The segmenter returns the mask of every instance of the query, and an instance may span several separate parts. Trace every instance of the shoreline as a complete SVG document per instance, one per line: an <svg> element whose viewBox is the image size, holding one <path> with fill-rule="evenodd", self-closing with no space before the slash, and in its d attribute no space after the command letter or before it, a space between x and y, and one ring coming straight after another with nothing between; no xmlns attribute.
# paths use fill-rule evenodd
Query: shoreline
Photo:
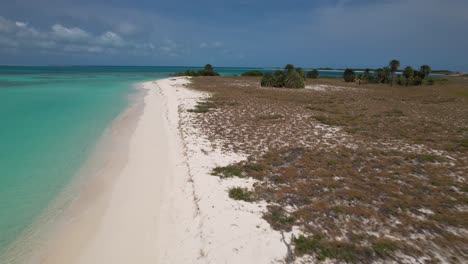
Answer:
<svg viewBox="0 0 468 264"><path fill-rule="evenodd" d="M91 199L95 202L100 202L108 194L109 184L112 179L112 174L116 174L125 164L127 157L129 139L135 128L139 115L143 112L142 102L146 92L138 87L132 87L133 91L127 96L128 104L114 119L98 138L88 156L71 180L50 203L33 223L18 236L4 251L2 258L10 263L42 263L41 258L46 248L50 246L48 240L56 239L60 234L77 216L76 212L91 209L84 207L91 205ZM120 165L112 166L108 163L118 161ZM92 198L87 196L91 194Z"/></svg>
<svg viewBox="0 0 468 264"><path fill-rule="evenodd" d="M203 263L245 262L271 263L283 260L287 254L287 246L282 233L272 230L269 225L261 216L266 207L265 203L247 203L229 199L227 189L233 186L252 186L254 181L243 179L221 180L209 174L215 166L222 166L245 159L244 155L226 152L214 148L195 122L194 114L187 111L209 95L184 87L191 81L186 77L178 77L140 83L138 94L126 110L118 117L105 134L77 179L78 195L58 218L44 244L32 256L27 263L59 264L64 263Z"/></svg>

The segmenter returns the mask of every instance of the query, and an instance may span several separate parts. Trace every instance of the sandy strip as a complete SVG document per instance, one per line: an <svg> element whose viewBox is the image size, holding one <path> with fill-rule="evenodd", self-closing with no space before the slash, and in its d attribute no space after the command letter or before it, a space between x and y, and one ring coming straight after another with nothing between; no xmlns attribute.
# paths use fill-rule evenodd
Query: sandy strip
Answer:
<svg viewBox="0 0 468 264"><path fill-rule="evenodd" d="M140 263L276 263L285 259L287 249L280 233L272 230L261 217L261 212L265 210L265 204L234 201L227 196L227 189L232 186L250 187L254 182L245 179L221 180L209 174L213 167L220 166L244 159L242 155L225 153L213 148L194 121L192 113L186 112L207 95L186 88L188 78L169 78L157 81L143 83L141 88L147 91L141 103L141 111L134 110L135 128L124 130L133 132L128 137L128 146L123 142L112 142L112 144L122 144L127 147L114 148L114 153L100 153L108 157L96 177L84 188L69 214L62 223L42 254L35 259L34 263L110 263L117 264Z"/></svg>

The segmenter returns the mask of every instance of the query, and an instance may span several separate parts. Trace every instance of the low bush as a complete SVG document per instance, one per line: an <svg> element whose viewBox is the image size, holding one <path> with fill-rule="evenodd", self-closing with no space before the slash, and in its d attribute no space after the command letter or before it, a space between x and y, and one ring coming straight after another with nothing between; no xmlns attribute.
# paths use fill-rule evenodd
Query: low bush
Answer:
<svg viewBox="0 0 468 264"><path fill-rule="evenodd" d="M242 171L240 167L232 165L228 165L230 166L220 167L218 167L214 168L211 174L214 176L218 176L221 178L226 178L237 177L241 177L242 175Z"/></svg>
<svg viewBox="0 0 468 264"><path fill-rule="evenodd" d="M403 85L403 78L402 80L401 76L397 76L396 80L398 85Z"/></svg>
<svg viewBox="0 0 468 264"><path fill-rule="evenodd" d="M304 79L303 78L298 71L294 70L294 71L289 72L284 82L284 87L289 88L296 88L296 89L305 87Z"/></svg>
<svg viewBox="0 0 468 264"><path fill-rule="evenodd" d="M413 78L412 84L415 85L421 85L422 83L422 78L419 76L417 76Z"/></svg>
<svg viewBox="0 0 468 264"><path fill-rule="evenodd" d="M272 80L273 84L272 86L277 88L284 87L285 83L285 73L282 71L278 70L274 72Z"/></svg>
<svg viewBox="0 0 468 264"><path fill-rule="evenodd" d="M356 78L355 74L353 70L348 68L344 72L343 77L346 83L347 82L354 82L355 78Z"/></svg>
<svg viewBox="0 0 468 264"><path fill-rule="evenodd" d="M302 235L293 239L296 253L300 255L307 254L314 254L318 260L323 261L327 259L335 259L343 261L347 263L359 263L365 260L381 258L387 257L399 249L400 245L388 239L376 239L370 246L362 246L347 242L339 241L331 241L325 240L323 235L318 234L311 237L306 237Z"/></svg>
<svg viewBox="0 0 468 264"><path fill-rule="evenodd" d="M317 70L315 69L312 70L307 72L306 77L309 78L314 79L318 78L319 74Z"/></svg>
<svg viewBox="0 0 468 264"><path fill-rule="evenodd" d="M251 70L253 71L248 71L241 74L241 76L257 76L255 77L263 76L263 73L257 70Z"/></svg>
<svg viewBox="0 0 468 264"><path fill-rule="evenodd" d="M263 77L261 81L261 86L264 87L273 87L273 74L271 73L265 73L263 76Z"/></svg>
<svg viewBox="0 0 468 264"><path fill-rule="evenodd" d="M190 76L194 77L199 76L220 76L220 74L219 73L214 71L212 66L210 64L206 64L208 65L205 65L204 69L196 71L190 69L182 72L177 72L173 75L178 76Z"/></svg>
<svg viewBox="0 0 468 264"><path fill-rule="evenodd" d="M301 68L296 68L292 65L288 63L284 71L278 70L273 73L265 73L261 81L261 87L292 88L305 88L304 77L304 73Z"/></svg>
<svg viewBox="0 0 468 264"><path fill-rule="evenodd" d="M254 201L254 193L246 188L238 187L233 187L228 190L229 196L231 198L235 200L239 200L243 201L250 202Z"/></svg>

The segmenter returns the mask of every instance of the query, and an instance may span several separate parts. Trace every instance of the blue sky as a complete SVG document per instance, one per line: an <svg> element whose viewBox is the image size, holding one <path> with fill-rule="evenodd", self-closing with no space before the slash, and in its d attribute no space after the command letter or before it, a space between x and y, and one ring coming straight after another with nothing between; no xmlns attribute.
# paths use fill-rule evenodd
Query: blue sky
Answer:
<svg viewBox="0 0 468 264"><path fill-rule="evenodd" d="M81 0L2 0L0 11L0 64L31 64L140 65L200 65L211 63L217 66L281 66L291 63L305 67L377 67L385 65L390 59L397 58L405 65L417 66L427 63L437 69L468 70L468 1L464 0L292 0L247 0L229 1L205 0L191 1L126 0L103 1Z"/></svg>

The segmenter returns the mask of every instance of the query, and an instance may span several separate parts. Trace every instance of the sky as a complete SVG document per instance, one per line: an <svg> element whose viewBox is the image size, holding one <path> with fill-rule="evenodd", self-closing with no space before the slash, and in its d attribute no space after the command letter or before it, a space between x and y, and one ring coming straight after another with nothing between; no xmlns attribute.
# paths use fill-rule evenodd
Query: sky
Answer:
<svg viewBox="0 0 468 264"><path fill-rule="evenodd" d="M0 0L0 64L17 65L140 65L195 66L210 63L216 66L241 66L264 67L281 66L290 63L304 67L331 67L335 68L354 67L370 68L386 66L391 59L399 59L402 66L417 66L428 63L434 69L443 69L468 71L468 0L253 0L171 0L167 1L149 0Z"/></svg>

